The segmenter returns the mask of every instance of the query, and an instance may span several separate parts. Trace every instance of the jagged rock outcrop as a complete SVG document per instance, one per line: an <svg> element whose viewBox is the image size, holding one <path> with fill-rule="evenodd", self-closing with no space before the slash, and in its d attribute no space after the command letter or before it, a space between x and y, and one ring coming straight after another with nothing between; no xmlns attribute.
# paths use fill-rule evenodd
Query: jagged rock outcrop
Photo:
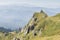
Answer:
<svg viewBox="0 0 60 40"><path fill-rule="evenodd" d="M18 38L13 38L13 40L21 40Z"/></svg>
<svg viewBox="0 0 60 40"><path fill-rule="evenodd" d="M22 31L22 33L20 33L20 38L22 38L24 40L34 40L32 39L36 40L38 37L38 40L40 40L40 37L45 36L49 36L57 34L60 34L60 30L59 32L60 28L60 15L59 14L54 16L48 17L48 16L45 12L41 10L41 12L35 12L33 15L33 16L26 26L24 28Z"/></svg>
<svg viewBox="0 0 60 40"><path fill-rule="evenodd" d="M41 10L41 12L35 12L33 15L33 16L26 26L21 30L22 31L17 33L15 32L9 32L8 34L4 33L0 33L0 40L56 40L54 39L59 40L60 40L60 14L58 13L57 15L53 16L48 16L45 12Z"/></svg>
<svg viewBox="0 0 60 40"><path fill-rule="evenodd" d="M45 25L45 20L48 16L42 9L41 12L35 12L33 16L29 22L24 29L26 30L23 30L27 33L24 34L30 34L28 33L34 31L33 34L36 35L37 35L38 31L41 35L41 31L44 29ZM43 25L42 27L42 23L44 23ZM40 27L40 25L41 25L41 26Z"/></svg>

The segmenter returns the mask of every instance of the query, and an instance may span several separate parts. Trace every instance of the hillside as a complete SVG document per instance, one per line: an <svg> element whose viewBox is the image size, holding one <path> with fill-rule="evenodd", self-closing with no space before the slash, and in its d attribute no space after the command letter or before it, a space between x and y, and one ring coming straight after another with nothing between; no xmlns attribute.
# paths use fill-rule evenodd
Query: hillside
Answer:
<svg viewBox="0 0 60 40"><path fill-rule="evenodd" d="M35 12L33 15L33 16L27 24L28 25L24 25L26 26L21 30L22 31L17 33L15 32L8 33L8 35L7 36L3 36L5 40L60 40L60 13L58 13L54 16L49 16L42 10L39 12ZM2 38L2 37L1 36L1 38Z"/></svg>
<svg viewBox="0 0 60 40"><path fill-rule="evenodd" d="M18 35L17 38L24 39L24 40L35 40L37 39L40 40L41 37L41 40L44 39L45 40L46 37L46 40L54 40L55 37L59 38L60 37L60 16L59 15L60 15L60 13L56 14L55 16L48 16L44 11L41 10L41 12L36 12L33 14L33 16L30 21L28 22L28 24L24 27L24 29L23 28L21 33L18 33ZM51 37L52 39L50 39ZM19 35L21 35L19 36ZM56 36L55 36L56 35Z"/></svg>

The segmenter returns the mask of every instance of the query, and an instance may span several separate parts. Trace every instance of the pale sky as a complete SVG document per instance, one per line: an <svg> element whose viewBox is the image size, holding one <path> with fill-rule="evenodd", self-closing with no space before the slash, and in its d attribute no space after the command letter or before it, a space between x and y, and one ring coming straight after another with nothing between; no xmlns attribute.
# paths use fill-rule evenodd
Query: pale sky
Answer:
<svg viewBox="0 0 60 40"><path fill-rule="evenodd" d="M0 5L18 5L22 6L35 7L40 7L53 8L59 8L60 6L60 0L0 0Z"/></svg>
<svg viewBox="0 0 60 40"><path fill-rule="evenodd" d="M34 12L39 11L39 13L42 8L48 15L53 15L59 12L60 12L60 0L0 0L0 27L4 27L13 28L11 29L15 28L24 27L28 22L34 13Z"/></svg>

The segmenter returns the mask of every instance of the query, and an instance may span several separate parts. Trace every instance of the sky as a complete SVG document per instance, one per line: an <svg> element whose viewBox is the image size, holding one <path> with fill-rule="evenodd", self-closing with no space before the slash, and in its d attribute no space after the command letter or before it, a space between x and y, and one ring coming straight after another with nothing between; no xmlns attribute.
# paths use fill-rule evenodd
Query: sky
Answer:
<svg viewBox="0 0 60 40"><path fill-rule="evenodd" d="M15 29L20 27L24 27L28 22L31 18L33 16L34 12L39 11L39 13L42 8L47 14L51 16L51 15L55 15L55 14L60 12L60 0L0 0L0 27L3 27Z"/></svg>
<svg viewBox="0 0 60 40"><path fill-rule="evenodd" d="M60 6L60 0L0 0L0 5L17 5L24 6L28 6L31 7L29 6L36 7L40 7L53 8L59 8Z"/></svg>

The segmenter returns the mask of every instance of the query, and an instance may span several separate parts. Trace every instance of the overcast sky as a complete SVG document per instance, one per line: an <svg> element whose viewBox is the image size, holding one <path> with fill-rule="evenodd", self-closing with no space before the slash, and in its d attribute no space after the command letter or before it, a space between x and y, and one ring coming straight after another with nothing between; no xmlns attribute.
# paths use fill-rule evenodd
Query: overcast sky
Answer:
<svg viewBox="0 0 60 40"><path fill-rule="evenodd" d="M25 26L30 19L34 13L34 12L39 11L42 9L49 15L53 15L59 12L60 12L60 0L0 0L0 27L4 27L13 28L17 28Z"/></svg>
<svg viewBox="0 0 60 40"><path fill-rule="evenodd" d="M60 6L60 0L0 0L0 5L18 5L23 6L27 6L32 7L30 6L35 7L40 7L53 8L59 8Z"/></svg>

